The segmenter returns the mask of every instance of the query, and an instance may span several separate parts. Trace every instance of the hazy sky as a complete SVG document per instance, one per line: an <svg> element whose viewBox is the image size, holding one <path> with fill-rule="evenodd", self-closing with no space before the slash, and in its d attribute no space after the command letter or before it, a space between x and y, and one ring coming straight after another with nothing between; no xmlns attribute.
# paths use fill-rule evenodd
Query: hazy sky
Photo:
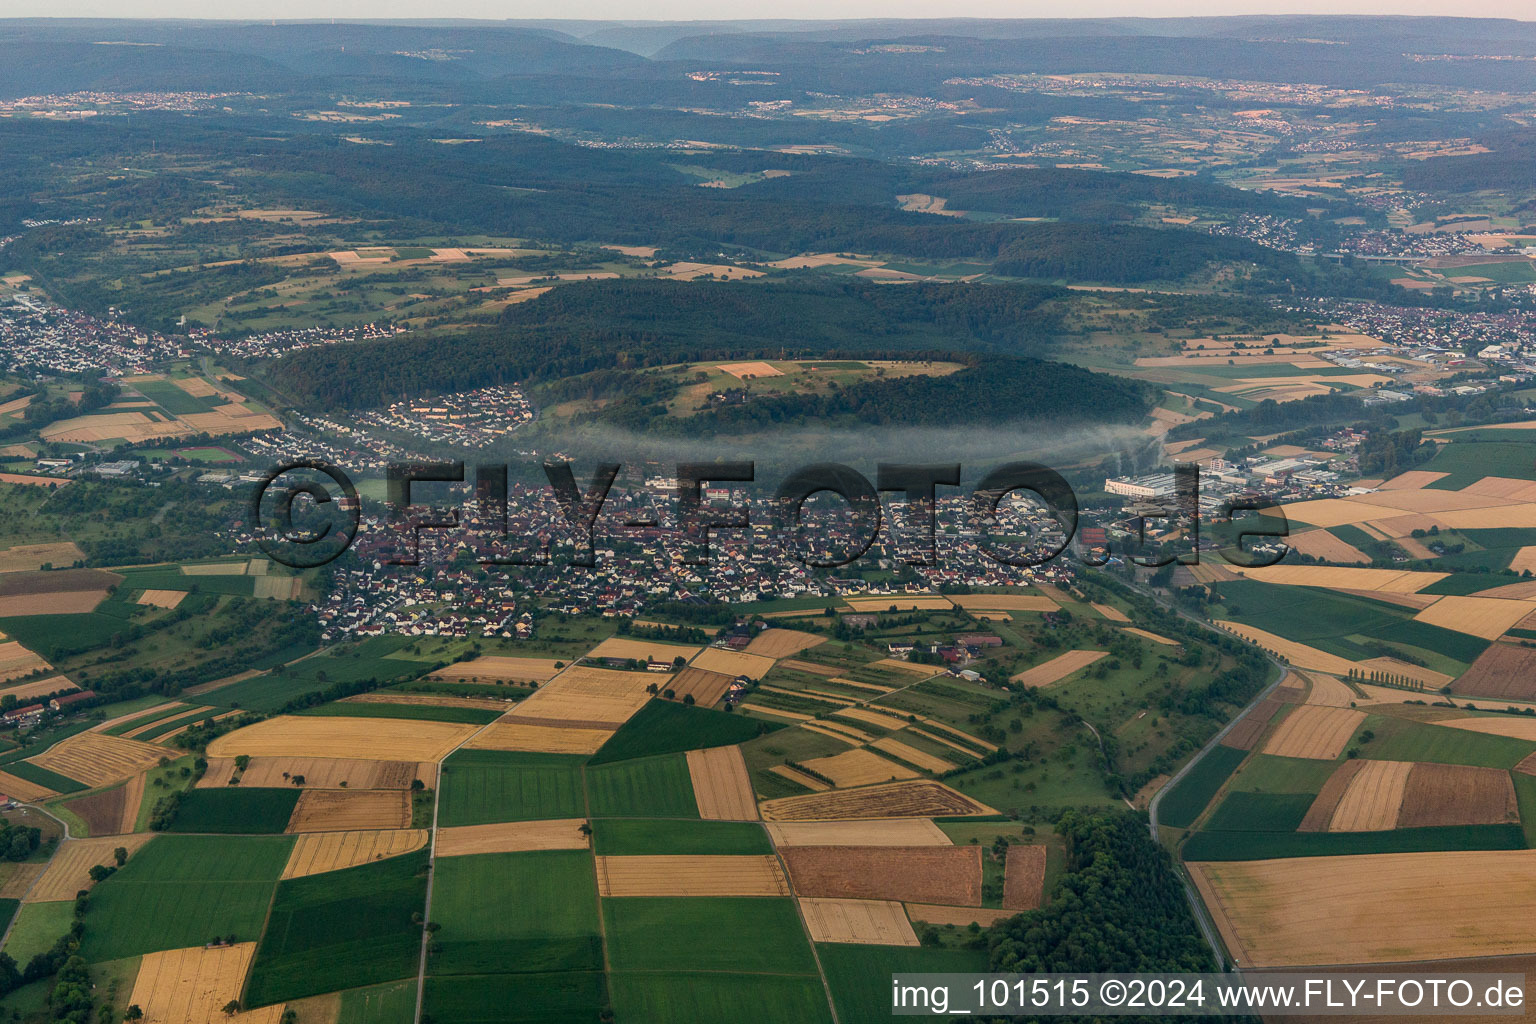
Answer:
<svg viewBox="0 0 1536 1024"><path fill-rule="evenodd" d="M994 18L1049 17L1222 15L1268 13L1441 15L1536 19L1532 0L1081 0L1072 4L1051 0L902 0L739 0L725 5L713 0L563 0L558 4L528 0L374 0L224 0L216 4L203 0L2 0L0 17L357 18L577 18L642 20L757 18L983 17Z"/></svg>

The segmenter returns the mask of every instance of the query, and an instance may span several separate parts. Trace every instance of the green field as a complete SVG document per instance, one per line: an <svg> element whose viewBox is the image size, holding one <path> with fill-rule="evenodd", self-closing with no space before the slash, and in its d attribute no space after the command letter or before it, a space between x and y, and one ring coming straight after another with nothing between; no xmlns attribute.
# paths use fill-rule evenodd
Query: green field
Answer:
<svg viewBox="0 0 1536 1024"><path fill-rule="evenodd" d="M747 717L656 698L648 703L610 738L591 760L590 764L596 765L654 755L742 743L777 727Z"/></svg>
<svg viewBox="0 0 1536 1024"><path fill-rule="evenodd" d="M247 1005L260 1006L332 991L375 984L408 976L418 962L422 934L420 925L411 919L425 906L427 850L351 868L279 882L246 990Z"/></svg>
<svg viewBox="0 0 1536 1024"><path fill-rule="evenodd" d="M32 957L51 949L57 940L69 931L73 922L74 901L50 901L22 905L16 917L13 929L2 951L11 956L20 967L25 967Z"/></svg>
<svg viewBox="0 0 1536 1024"><path fill-rule="evenodd" d="M300 789L226 787L221 789L192 789L185 794L168 831L182 833L277 834L284 832L300 795Z"/></svg>
<svg viewBox="0 0 1536 1024"><path fill-rule="evenodd" d="M597 970L603 967L594 864L588 851L550 851L445 857L437 860L432 916L442 927L434 939L439 949L429 960L429 972L435 976Z"/></svg>
<svg viewBox="0 0 1536 1024"><path fill-rule="evenodd" d="M1530 442L1464 440L1461 435L1449 435L1454 443L1441 446L1432 459L1416 468L1433 472L1444 472L1448 475L1428 485L1431 490L1458 490L1486 476L1496 476L1536 481L1536 462Z"/></svg>
<svg viewBox="0 0 1536 1024"><path fill-rule="evenodd" d="M17 616L0 619L0 632L50 661L58 662L69 653L107 645L114 637L124 634L126 623L122 619L98 612L73 614Z"/></svg>
<svg viewBox="0 0 1536 1024"><path fill-rule="evenodd" d="M219 937L251 942L260 936L272 895L293 844L292 837L242 837L158 836L132 857L126 865L92 891L81 955L89 962L112 960L150 952L200 945Z"/></svg>
<svg viewBox="0 0 1536 1024"><path fill-rule="evenodd" d="M58 774L25 760L18 760L5 765L5 771L20 778L50 788L61 794L79 792L88 788L84 783Z"/></svg>
<svg viewBox="0 0 1536 1024"><path fill-rule="evenodd" d="M1313 794L1277 794L1233 791L1228 794L1211 815L1205 827L1216 832L1230 831L1289 832L1298 828L1314 800Z"/></svg>
<svg viewBox="0 0 1536 1024"><path fill-rule="evenodd" d="M1235 831L1229 832L1203 831L1191 836L1182 848L1181 855L1185 861L1246 860L1297 857L1441 851L1513 850L1525 848L1524 833L1519 825L1421 827L1360 833Z"/></svg>
<svg viewBox="0 0 1536 1024"><path fill-rule="evenodd" d="M889 1010L891 1003L891 974L896 973L981 973L990 970L986 950L964 950L834 944L818 944L817 951L828 984L831 988L840 1024L889 1024L893 1017Z"/></svg>
<svg viewBox="0 0 1536 1024"><path fill-rule="evenodd" d="M442 765L439 824L445 827L509 821L586 817L581 775L582 757L573 756L466 750L455 754Z"/></svg>
<svg viewBox="0 0 1536 1024"><path fill-rule="evenodd" d="M1279 756L1259 753L1251 756L1232 777L1229 789L1236 791L1270 794L1298 794L1315 795L1337 768L1337 762Z"/></svg>
<svg viewBox="0 0 1536 1024"><path fill-rule="evenodd" d="M464 977L428 978L425 986L424 1013L445 1024L573 1024L597 1020L599 1012L607 1003L605 979L601 972L565 972L539 975L485 975Z"/></svg>
<svg viewBox="0 0 1536 1024"><path fill-rule="evenodd" d="M824 986L818 977L784 977L736 974L635 973L615 972L609 979L615 1010L620 1021L706 1024L831 1024L832 1018Z"/></svg>
<svg viewBox="0 0 1536 1024"><path fill-rule="evenodd" d="M1159 823L1175 827L1187 827L1191 825L1245 757L1247 752L1218 744L1196 763L1184 777L1159 803Z"/></svg>
<svg viewBox="0 0 1536 1024"><path fill-rule="evenodd" d="M591 768L585 773L591 817L663 817L698 818L698 813L686 759L683 754L667 754Z"/></svg>
<svg viewBox="0 0 1536 1024"><path fill-rule="evenodd" d="M504 712L499 710L465 707L379 703L354 703L336 702L302 710L298 714L312 716L339 717L389 718L485 725L498 719Z"/></svg>
<svg viewBox="0 0 1536 1024"><path fill-rule="evenodd" d="M406 646L409 638L401 636L384 636L370 639L354 646L345 645L272 672L220 688L209 695L221 704L259 711L275 711L294 699L342 683L358 682L371 679L385 681L423 674L429 666L414 661L388 658L389 654Z"/></svg>
<svg viewBox="0 0 1536 1024"><path fill-rule="evenodd" d="M334 1024L413 1024L417 986L414 979L347 991L341 994L339 1012Z"/></svg>
<svg viewBox="0 0 1536 1024"><path fill-rule="evenodd" d="M817 968L793 899L756 898L607 898L602 901L609 960L613 971L654 971L746 973L764 975L816 975Z"/></svg>
<svg viewBox="0 0 1536 1024"><path fill-rule="evenodd" d="M681 820L653 820L609 818L592 822L595 853L602 856L625 855L698 854L705 855L768 855L774 852L765 830L755 823Z"/></svg>
<svg viewBox="0 0 1536 1024"><path fill-rule="evenodd" d="M1372 715L1365 721L1363 728L1376 734L1371 742L1359 745L1361 756L1379 760L1424 761L1509 769L1536 750L1536 744L1528 741L1396 718Z"/></svg>

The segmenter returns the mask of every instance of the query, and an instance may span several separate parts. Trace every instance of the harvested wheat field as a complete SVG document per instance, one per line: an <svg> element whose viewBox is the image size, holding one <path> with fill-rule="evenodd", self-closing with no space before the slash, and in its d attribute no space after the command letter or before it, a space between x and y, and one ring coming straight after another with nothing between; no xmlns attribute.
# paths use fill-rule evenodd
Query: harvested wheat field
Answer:
<svg viewBox="0 0 1536 1024"><path fill-rule="evenodd" d="M895 780L918 778L918 772L882 757L865 748L856 748L836 755L808 760L802 763L805 768L830 780L838 788L854 787Z"/></svg>
<svg viewBox="0 0 1536 1024"><path fill-rule="evenodd" d="M830 677L836 677L842 670L833 666L822 665L817 663L791 659L786 659L781 662L782 667L802 672Z"/></svg>
<svg viewBox="0 0 1536 1024"><path fill-rule="evenodd" d="M942 610L955 607L948 598L936 595L886 595L882 596L850 597L843 602L856 612L875 613L886 612L893 608L898 611L927 610Z"/></svg>
<svg viewBox="0 0 1536 1024"><path fill-rule="evenodd" d="M99 864L110 865L114 863L113 852L118 846L127 849L130 857L153 838L149 833L133 835L104 836L86 839L72 839L63 841L32 889L26 896L25 902L41 902L73 900L78 891L91 888L94 884L89 877L90 868Z"/></svg>
<svg viewBox="0 0 1536 1024"><path fill-rule="evenodd" d="M814 719L812 715L754 704L744 703L739 705L740 711L747 712L798 722L810 721Z"/></svg>
<svg viewBox="0 0 1536 1024"><path fill-rule="evenodd" d="M582 828L587 825L586 819L556 819L442 828L437 831L435 850L436 856L456 856L495 853L588 849L590 843Z"/></svg>
<svg viewBox="0 0 1536 1024"><path fill-rule="evenodd" d="M613 735L614 729L604 728L564 727L522 722L509 718L504 718L489 725L465 744L465 749L538 752L566 754L594 754Z"/></svg>
<svg viewBox="0 0 1536 1024"><path fill-rule="evenodd" d="M1272 633L1236 622L1221 620L1212 620L1221 628L1283 658L1295 668L1345 676L1356 667L1354 663L1342 658L1303 644L1291 641Z"/></svg>
<svg viewBox="0 0 1536 1024"><path fill-rule="evenodd" d="M899 730L909 725L908 721L893 714L876 711L865 708L846 708L833 713L839 717L849 719L889 730Z"/></svg>
<svg viewBox="0 0 1536 1024"><path fill-rule="evenodd" d="M1312 683L1306 699L1306 704L1333 707L1348 707L1353 703L1362 702L1363 698L1347 683L1337 677L1320 673L1308 676Z"/></svg>
<svg viewBox="0 0 1536 1024"><path fill-rule="evenodd" d="M939 926L952 925L959 927L968 927L973 923L985 929L998 921L1014 916L1019 912L1005 909L970 907L957 907L927 904L906 903L905 908L910 920Z"/></svg>
<svg viewBox="0 0 1536 1024"><path fill-rule="evenodd" d="M1278 711L1284 706L1282 702L1272 697L1261 701L1240 718L1220 741L1222 745L1239 750L1251 750L1261 737Z"/></svg>
<svg viewBox="0 0 1536 1024"><path fill-rule="evenodd" d="M409 789L415 779L420 778L429 789L436 785L437 766L435 762L385 761L358 759L303 757L253 757L241 777L241 784L253 788L279 788L291 785L291 778L297 774L305 777L305 789L329 789L370 790ZM233 757L209 757L209 769L198 783L198 788L221 788L229 784L235 773Z"/></svg>
<svg viewBox="0 0 1536 1024"><path fill-rule="evenodd" d="M0 642L0 682L6 681L30 674L39 670L48 670L51 666L47 661L38 655L22 646L18 641Z"/></svg>
<svg viewBox="0 0 1536 1024"><path fill-rule="evenodd" d="M298 716L277 716L214 739L207 751L209 758L238 756L306 758L318 749L335 758L386 761L439 761L477 730L477 726L430 721Z"/></svg>
<svg viewBox="0 0 1536 1024"><path fill-rule="evenodd" d="M919 769L934 773L942 773L957 767L954 763L927 753L891 737L884 737L874 741L869 745Z"/></svg>
<svg viewBox="0 0 1536 1024"><path fill-rule="evenodd" d="M0 771L0 794L24 803L33 803L57 795L56 791L25 779Z"/></svg>
<svg viewBox="0 0 1536 1024"><path fill-rule="evenodd" d="M0 870L0 899L21 900L25 896L37 879L48 866L44 862L6 862Z"/></svg>
<svg viewBox="0 0 1536 1024"><path fill-rule="evenodd" d="M935 817L992 815L998 813L994 809L978 802L941 783L929 780L915 780L849 790L843 790L781 798L760 803L759 808L764 821L794 822L801 821L856 820L904 817Z"/></svg>
<svg viewBox="0 0 1536 1024"><path fill-rule="evenodd" d="M796 894L814 897L882 899L952 905L979 905L981 901L982 852L979 846L862 847L858 846L828 846L824 847L787 847L780 850Z"/></svg>
<svg viewBox="0 0 1536 1024"><path fill-rule="evenodd" d="M734 678L728 675L690 666L678 672L670 678L666 688L671 689L678 701L691 694L698 706L711 707L720 701L728 691Z"/></svg>
<svg viewBox="0 0 1536 1024"><path fill-rule="evenodd" d="M760 632L747 646L745 653L778 659L792 655L825 642L826 638L815 634L791 629L771 628Z"/></svg>
<svg viewBox="0 0 1536 1024"><path fill-rule="evenodd" d="M1400 828L1423 826L1452 826L1517 823L1519 818L1514 787L1508 772L1500 769L1433 763L1417 763L1408 775L1397 824Z"/></svg>
<svg viewBox="0 0 1536 1024"><path fill-rule="evenodd" d="M831 786L821 780L783 764L770 767L768 771L813 792L821 792L831 790Z"/></svg>
<svg viewBox="0 0 1536 1024"><path fill-rule="evenodd" d="M1414 615L1414 620L1490 640L1495 640L1536 610L1536 601L1512 601L1490 598L1455 596L1446 596Z"/></svg>
<svg viewBox="0 0 1536 1024"><path fill-rule="evenodd" d="M1414 765L1410 762L1390 761L1369 761L1353 775L1341 797L1328 826L1329 832L1354 832L1391 830L1396 827L1403 804L1405 788Z"/></svg>
<svg viewBox="0 0 1536 1024"><path fill-rule="evenodd" d="M1333 760L1340 756L1357 728L1366 717L1363 712L1351 709L1328 707L1308 704L1293 709L1279 724L1264 747L1263 752L1271 755L1326 760Z"/></svg>
<svg viewBox="0 0 1536 1024"><path fill-rule="evenodd" d="M104 786L128 778L157 764L167 754L164 748L133 740L87 732L68 737L47 751L27 760L31 763L66 777L76 779L90 787Z"/></svg>
<svg viewBox="0 0 1536 1024"><path fill-rule="evenodd" d="M175 609L188 594L183 591L157 590L145 590L138 597L136 603L165 609Z"/></svg>
<svg viewBox="0 0 1536 1024"><path fill-rule="evenodd" d="M1256 567L1229 566L1233 571L1247 578L1271 584L1400 593L1415 593L1447 576L1445 572L1415 572L1406 570L1282 564L1270 566ZM1296 506L1286 506L1287 513Z"/></svg>
<svg viewBox="0 0 1536 1024"><path fill-rule="evenodd" d="M1333 534L1325 530L1311 530L1293 534L1285 540L1288 545L1302 554L1332 563L1352 563L1366 565L1370 563L1371 557Z"/></svg>
<svg viewBox="0 0 1536 1024"><path fill-rule="evenodd" d="M691 661L690 666L732 676L744 675L753 679L760 679L774 666L774 659L763 656L711 647L706 649Z"/></svg>
<svg viewBox="0 0 1536 1024"><path fill-rule="evenodd" d="M1454 728L1491 735L1496 735L1531 741L1536 741L1536 718L1520 716L1501 715L1485 717L1475 717L1446 720L1434 723L1438 727Z"/></svg>
<svg viewBox="0 0 1536 1024"><path fill-rule="evenodd" d="M1002 901L1003 908L1015 911L1031 910L1039 907L1042 901L1047 859L1047 848L1043 845L1011 845L1006 852L1004 890Z"/></svg>
<svg viewBox="0 0 1536 1024"><path fill-rule="evenodd" d="M759 817L755 794L739 746L728 746L687 752L687 763L700 817L705 820L756 821Z"/></svg>
<svg viewBox="0 0 1536 1024"><path fill-rule="evenodd" d="M814 846L891 846L904 847L953 845L949 837L930 820L925 818L894 818L881 820L784 822L770 823L766 826L775 845L781 847Z"/></svg>
<svg viewBox="0 0 1536 1024"><path fill-rule="evenodd" d="M291 833L405 829L411 824L411 799L408 792L401 790L335 790L318 789L302 791L286 830Z"/></svg>
<svg viewBox="0 0 1536 1024"><path fill-rule="evenodd" d="M1153 632L1137 627L1122 627L1120 631L1131 634L1164 646L1176 647L1181 646L1180 642Z"/></svg>
<svg viewBox="0 0 1536 1024"><path fill-rule="evenodd" d="M79 688L70 680L60 674L0 690L0 695L13 695L20 701L61 692L71 692Z"/></svg>
<svg viewBox="0 0 1536 1024"><path fill-rule="evenodd" d="M919 942L901 903L892 901L818 898L801 898L798 902L812 941L820 943L853 943L879 945L918 946Z"/></svg>
<svg viewBox="0 0 1536 1024"><path fill-rule="evenodd" d="M953 595L946 598L956 606L968 611L973 609L1007 611L1052 612L1058 610L1059 605L1048 597L1042 595L988 594Z"/></svg>
<svg viewBox="0 0 1536 1024"><path fill-rule="evenodd" d="M1265 861L1192 863L1188 866L1227 943L1241 966L1291 966L1401 962L1526 953L1536 949L1536 917L1528 910L1536 900L1536 851L1523 850L1308 857Z"/></svg>
<svg viewBox="0 0 1536 1024"><path fill-rule="evenodd" d="M490 656L482 656L477 658L452 664L431 673L428 678L456 681L502 683L510 682L525 683L545 683L560 671L554 659Z"/></svg>
<svg viewBox="0 0 1536 1024"><path fill-rule="evenodd" d="M80 614L93 611L106 595L106 590L80 590L30 594L8 595L0 596L0 617L35 615L51 615Z"/></svg>
<svg viewBox="0 0 1536 1024"><path fill-rule="evenodd" d="M248 970L256 949L255 941L230 946L187 948L147 954L142 959L129 1002L142 1010L142 1024L277 1024L285 1008L283 1003L233 1015L226 1014L223 1009L229 1002L240 998Z"/></svg>
<svg viewBox="0 0 1536 1024"><path fill-rule="evenodd" d="M657 856L600 856L596 858L600 896L662 897L789 896L790 889L777 858L771 855L661 855Z"/></svg>
<svg viewBox="0 0 1536 1024"><path fill-rule="evenodd" d="M603 641L586 654L587 658L614 658L633 659L640 662L653 661L672 663L679 655L686 661L691 659L703 649L697 645L681 645L657 641L638 640L614 636Z"/></svg>
<svg viewBox="0 0 1536 1024"><path fill-rule="evenodd" d="M658 678L648 672L612 670L572 665L519 704L511 714L514 718L579 723L594 728L622 725L651 698L645 689Z"/></svg>
<svg viewBox="0 0 1536 1024"><path fill-rule="evenodd" d="M1298 827L1300 832L1318 832L1329 831L1331 822L1338 807L1355 776L1371 762L1359 759L1350 759L1342 763L1326 780Z"/></svg>
<svg viewBox="0 0 1536 1024"><path fill-rule="evenodd" d="M1455 682L1452 688L1453 692L1464 695L1525 700L1536 699L1536 650L1505 643L1494 643L1489 646Z"/></svg>
<svg viewBox="0 0 1536 1024"><path fill-rule="evenodd" d="M426 845L428 838L427 830L392 829L380 830L314 832L299 835L281 877L287 879L308 876L353 867L415 851Z"/></svg>
<svg viewBox="0 0 1536 1024"><path fill-rule="evenodd" d="M799 727L840 741L849 746L858 745L864 741L856 740L837 730L827 728L819 722L802 722Z"/></svg>
<svg viewBox="0 0 1536 1024"><path fill-rule="evenodd" d="M37 544L17 545L0 551L0 573L37 570L47 563L57 567L69 566L85 558L84 552L72 542L54 542Z"/></svg>
<svg viewBox="0 0 1536 1024"><path fill-rule="evenodd" d="M1522 547L1517 550L1507 567L1518 573L1530 572L1536 575L1536 545Z"/></svg>
<svg viewBox="0 0 1536 1024"><path fill-rule="evenodd" d="M1010 677L1010 683L1032 688L1051 685L1107 656L1108 652L1089 650L1072 650Z"/></svg>
<svg viewBox="0 0 1536 1024"><path fill-rule="evenodd" d="M1111 621L1124 623L1128 623L1132 621L1126 614L1117 608L1111 605L1098 603L1093 603L1092 607L1104 618Z"/></svg>

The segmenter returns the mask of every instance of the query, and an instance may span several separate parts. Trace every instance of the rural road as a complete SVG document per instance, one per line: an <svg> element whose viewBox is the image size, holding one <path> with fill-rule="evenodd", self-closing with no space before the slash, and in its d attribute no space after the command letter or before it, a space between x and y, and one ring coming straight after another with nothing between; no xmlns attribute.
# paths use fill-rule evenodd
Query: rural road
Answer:
<svg viewBox="0 0 1536 1024"><path fill-rule="evenodd" d="M1204 757L1208 755L1248 712L1272 693L1286 677L1289 667L1268 652L1263 652L1267 660L1279 670L1277 677L1263 688L1258 695L1227 723L1157 791L1148 804L1149 828L1153 841L1160 841L1158 811L1163 796L1172 790ZM1179 865L1179 875L1192 911L1203 935L1219 963L1228 963L1228 957L1213 921L1186 871ZM1133 584L1132 588L1167 610L1207 631L1229 639L1232 635L1161 600L1148 590ZM1234 973L1241 974L1240 970L1233 964Z"/></svg>

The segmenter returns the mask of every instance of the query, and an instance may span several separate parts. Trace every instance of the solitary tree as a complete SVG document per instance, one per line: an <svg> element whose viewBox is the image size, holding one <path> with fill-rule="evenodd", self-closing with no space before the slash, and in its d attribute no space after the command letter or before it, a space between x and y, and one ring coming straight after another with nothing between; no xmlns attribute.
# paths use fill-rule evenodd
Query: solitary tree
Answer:
<svg viewBox="0 0 1536 1024"><path fill-rule="evenodd" d="M116 864L120 867L124 865L128 858L128 852L125 847L119 846L114 849L113 856Z"/></svg>

